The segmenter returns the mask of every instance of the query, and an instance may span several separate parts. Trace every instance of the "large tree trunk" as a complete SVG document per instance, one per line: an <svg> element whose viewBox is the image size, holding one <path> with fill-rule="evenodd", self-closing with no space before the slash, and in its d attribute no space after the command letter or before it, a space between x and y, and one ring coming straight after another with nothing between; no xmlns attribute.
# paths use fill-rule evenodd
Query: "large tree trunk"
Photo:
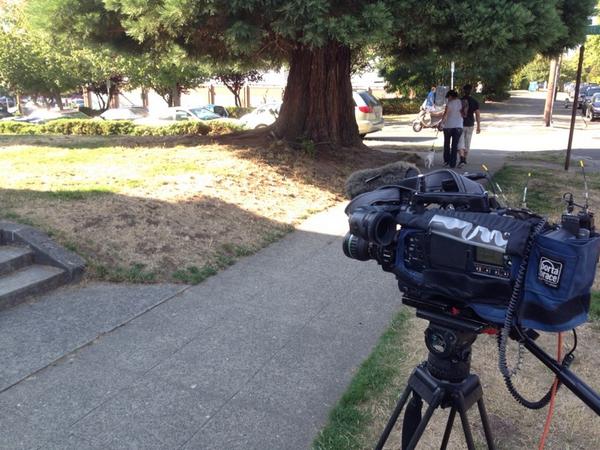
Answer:
<svg viewBox="0 0 600 450"><path fill-rule="evenodd" d="M175 107L181 106L181 87L177 82L172 88L170 96L170 106Z"/></svg>
<svg viewBox="0 0 600 450"><path fill-rule="evenodd" d="M56 105L59 109L61 112L64 108L64 104L63 106L62 98L60 93L55 93L54 95L54 99L56 103Z"/></svg>
<svg viewBox="0 0 600 450"><path fill-rule="evenodd" d="M20 93L16 93L17 110L19 114L20 115L24 115L24 106L22 101L22 97Z"/></svg>
<svg viewBox="0 0 600 450"><path fill-rule="evenodd" d="M356 123L350 76L351 56L350 49L331 40L326 46L316 49L301 47L293 51L290 63L290 70L280 113L274 127L278 136L292 142L297 142L303 139L309 139L318 145L324 145L331 148L348 147L361 144Z"/></svg>

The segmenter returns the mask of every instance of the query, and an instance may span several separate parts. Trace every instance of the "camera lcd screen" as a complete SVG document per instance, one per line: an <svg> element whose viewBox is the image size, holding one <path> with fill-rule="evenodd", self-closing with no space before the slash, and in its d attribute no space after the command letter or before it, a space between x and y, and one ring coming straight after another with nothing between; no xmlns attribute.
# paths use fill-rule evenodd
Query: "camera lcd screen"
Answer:
<svg viewBox="0 0 600 450"><path fill-rule="evenodd" d="M498 266L503 266L504 261L503 260L503 253L488 249L480 247L476 247L475 258L476 261L481 263L493 265Z"/></svg>
<svg viewBox="0 0 600 450"><path fill-rule="evenodd" d="M430 243L430 250L429 255L432 268L438 269L443 268L456 269L461 271L465 271L467 266L467 257L469 249L469 246L461 242L457 241L433 234L432 233Z"/></svg>

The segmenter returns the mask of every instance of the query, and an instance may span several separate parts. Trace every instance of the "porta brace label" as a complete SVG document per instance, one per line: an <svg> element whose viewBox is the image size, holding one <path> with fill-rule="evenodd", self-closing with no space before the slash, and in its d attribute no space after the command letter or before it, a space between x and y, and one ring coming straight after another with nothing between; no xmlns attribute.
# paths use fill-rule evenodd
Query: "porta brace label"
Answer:
<svg viewBox="0 0 600 450"><path fill-rule="evenodd" d="M546 257L541 257L540 259L538 271L538 280L542 282L548 286L554 288L558 288L559 286L562 272L563 264L562 262L556 261Z"/></svg>

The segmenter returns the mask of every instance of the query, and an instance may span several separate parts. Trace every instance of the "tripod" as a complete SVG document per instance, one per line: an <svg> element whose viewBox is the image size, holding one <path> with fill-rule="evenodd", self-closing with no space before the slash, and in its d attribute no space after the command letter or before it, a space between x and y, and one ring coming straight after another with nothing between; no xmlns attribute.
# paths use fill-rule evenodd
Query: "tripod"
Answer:
<svg viewBox="0 0 600 450"><path fill-rule="evenodd" d="M438 408L451 408L440 448L446 450L457 411L459 413L468 450L476 449L467 415L467 411L476 403L478 408L488 448L494 450L494 444L483 400L483 392L478 376L470 373L471 347L477 336L476 331L459 327L455 320L446 320L438 316L435 323L431 321L425 333L425 340L429 353L428 360L415 368L408 381L407 385L386 425L375 450L381 450L395 425L404 406L408 403L404 417L402 431L402 450L411 450L415 448L434 412ZM421 417L423 400L429 403L424 415Z"/></svg>

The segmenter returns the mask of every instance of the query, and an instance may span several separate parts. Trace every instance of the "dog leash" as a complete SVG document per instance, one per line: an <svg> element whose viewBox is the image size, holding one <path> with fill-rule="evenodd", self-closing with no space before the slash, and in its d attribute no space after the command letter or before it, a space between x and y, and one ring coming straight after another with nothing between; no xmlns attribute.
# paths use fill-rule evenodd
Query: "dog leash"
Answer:
<svg viewBox="0 0 600 450"><path fill-rule="evenodd" d="M436 144L439 131L439 130L436 126L436 132L435 137L432 144L430 151L435 151L434 149Z"/></svg>

